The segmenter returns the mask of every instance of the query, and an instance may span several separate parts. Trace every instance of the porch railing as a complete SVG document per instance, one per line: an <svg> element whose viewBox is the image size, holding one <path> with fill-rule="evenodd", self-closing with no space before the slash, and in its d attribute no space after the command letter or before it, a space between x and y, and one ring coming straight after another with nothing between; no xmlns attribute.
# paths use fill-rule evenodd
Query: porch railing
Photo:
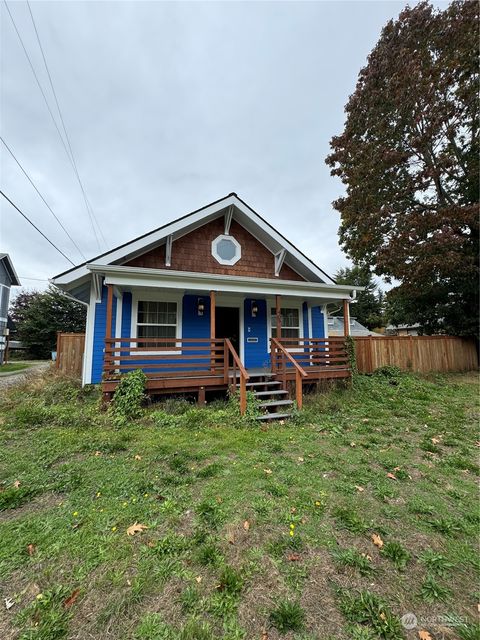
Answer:
<svg viewBox="0 0 480 640"><path fill-rule="evenodd" d="M346 346L346 339L343 337L331 337L327 338L281 338L281 340L272 339L272 345L274 341L281 344L295 362L305 370L308 375L320 369L350 369L350 361ZM279 357L275 354L272 348L272 369L276 366L275 359Z"/></svg>
<svg viewBox="0 0 480 640"><path fill-rule="evenodd" d="M272 370L274 372L283 379L283 386L285 390L287 386L287 369L289 364L295 372L295 381L296 401L298 409L302 409L303 399L303 385L302 378L307 377L307 373L281 343L281 342L274 338L271 338L271 348Z"/></svg>
<svg viewBox="0 0 480 640"><path fill-rule="evenodd" d="M237 377L239 377L240 405L240 412L243 416L247 407L246 384L249 379L249 375L243 365L237 353L228 337L225 341L225 348L224 373L225 383L228 385L231 392L235 392L237 388ZM233 365L230 370L229 361L229 356L232 355Z"/></svg>
<svg viewBox="0 0 480 640"><path fill-rule="evenodd" d="M223 376L225 344L224 339L190 338L105 338L104 366L103 371L104 379L114 380L121 374L137 369L142 369L148 378L196 377Z"/></svg>

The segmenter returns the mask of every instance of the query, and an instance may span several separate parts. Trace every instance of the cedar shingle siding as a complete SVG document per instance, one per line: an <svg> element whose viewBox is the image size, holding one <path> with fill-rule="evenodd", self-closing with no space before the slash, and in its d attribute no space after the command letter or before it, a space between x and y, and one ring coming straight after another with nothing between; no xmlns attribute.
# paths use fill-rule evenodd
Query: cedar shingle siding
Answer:
<svg viewBox="0 0 480 640"><path fill-rule="evenodd" d="M268 250L236 221L232 221L230 233L240 244L242 249L242 257L235 265L231 266L220 265L211 254L211 242L218 236L224 233L224 219L222 217L208 223L173 242L171 264L170 268L165 266L165 246L158 247L127 262L126 266L164 269L169 268L173 270L268 278L275 278L273 254ZM279 275L281 279L301 281L304 279L287 265L284 264Z"/></svg>

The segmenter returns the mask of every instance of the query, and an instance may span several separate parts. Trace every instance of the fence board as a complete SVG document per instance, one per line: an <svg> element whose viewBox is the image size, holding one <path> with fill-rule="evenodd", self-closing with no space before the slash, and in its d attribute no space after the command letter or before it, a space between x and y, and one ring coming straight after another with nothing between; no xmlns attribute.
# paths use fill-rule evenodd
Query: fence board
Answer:
<svg viewBox="0 0 480 640"><path fill-rule="evenodd" d="M85 334L81 333L67 333L57 332L57 347L56 368L63 373L74 376L81 376L82 372L84 348L85 342Z"/></svg>
<svg viewBox="0 0 480 640"><path fill-rule="evenodd" d="M453 372L474 370L478 368L478 357L475 343L472 339L441 335L443 336L409 336L355 337L357 364L359 372L366 373L371 373L377 368L387 365L396 366L403 370L407 370L426 373L431 372Z"/></svg>

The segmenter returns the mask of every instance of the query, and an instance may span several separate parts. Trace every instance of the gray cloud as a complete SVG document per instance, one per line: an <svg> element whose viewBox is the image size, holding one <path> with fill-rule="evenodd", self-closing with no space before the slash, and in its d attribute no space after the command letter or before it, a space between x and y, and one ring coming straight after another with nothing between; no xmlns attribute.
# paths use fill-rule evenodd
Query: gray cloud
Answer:
<svg viewBox="0 0 480 640"><path fill-rule="evenodd" d="M357 75L387 19L396 16L404 4L395 2L224 2L166 3L154 2L35 2L31 3L84 185L110 248L234 190L330 274L347 262L337 242L338 217L330 204L342 191L342 185L331 176L324 162L331 136L341 131L344 118L343 107L354 88ZM89 259L99 253L78 185L3 4L1 8L1 132L44 195ZM19 275L46 279L70 266L1 199L1 249L10 253ZM4 190L76 263L82 260L11 158L2 149L1 179ZM49 86L25 2L9 5L46 92ZM25 279L26 286L39 284Z"/></svg>

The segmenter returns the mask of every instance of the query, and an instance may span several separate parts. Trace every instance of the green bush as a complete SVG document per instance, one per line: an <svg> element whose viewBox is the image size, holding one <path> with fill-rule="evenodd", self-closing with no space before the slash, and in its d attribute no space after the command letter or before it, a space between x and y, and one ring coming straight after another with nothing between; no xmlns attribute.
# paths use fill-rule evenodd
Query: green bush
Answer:
<svg viewBox="0 0 480 640"><path fill-rule="evenodd" d="M147 378L143 372L139 369L121 376L120 381L114 393L113 399L108 410L116 426L124 426L130 421L141 417L142 413L142 407L145 397L145 386Z"/></svg>

